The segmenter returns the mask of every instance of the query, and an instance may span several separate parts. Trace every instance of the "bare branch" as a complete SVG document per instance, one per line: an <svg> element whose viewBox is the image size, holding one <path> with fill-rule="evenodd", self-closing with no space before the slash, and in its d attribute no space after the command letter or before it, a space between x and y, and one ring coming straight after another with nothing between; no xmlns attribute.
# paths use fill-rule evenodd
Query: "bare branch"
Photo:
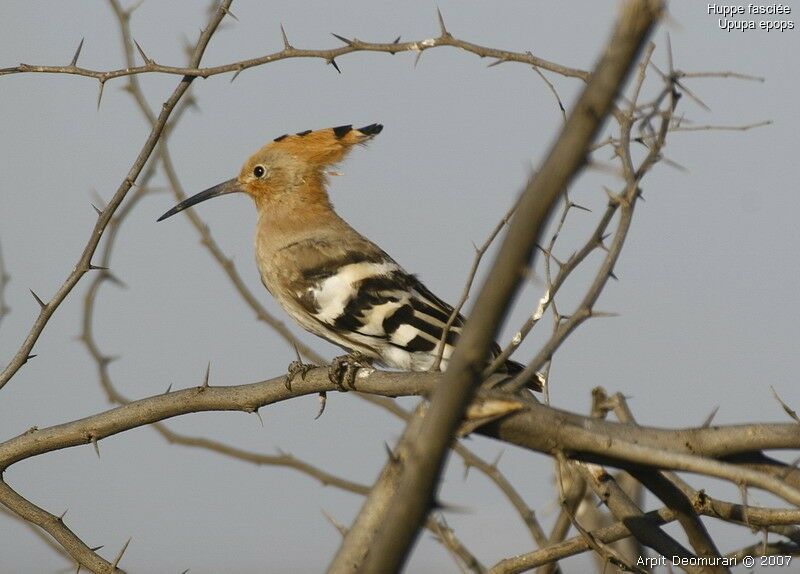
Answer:
<svg viewBox="0 0 800 574"><path fill-rule="evenodd" d="M116 78L153 73L176 75L192 79L198 77L206 78L225 73L238 73L247 69L291 58L315 58L333 64L336 58L355 52L373 52L393 54L404 52L410 52L418 55L429 49L446 46L458 48L483 58L487 57L508 62L518 62L565 76L587 81L589 77L588 72L554 63L535 56L529 52L515 52L488 47L456 38L448 33L438 37L409 42L372 43L354 39L349 39L336 35L346 45L335 49L300 49L285 45L281 51L251 59L243 60L219 66L199 68L199 61L190 63L187 67L160 64L150 59L146 60L144 65L104 71L72 66L33 65L22 63L17 66L0 69L0 75L27 73L67 74L76 75L97 79L101 84ZM221 8L220 12L224 14L225 10Z"/></svg>
<svg viewBox="0 0 800 574"><path fill-rule="evenodd" d="M5 481L0 481L0 503L23 519L43 529L55 539L69 554L76 562L94 572L109 573L122 573L123 571L101 557L74 534L64 523L61 518L46 511L32 503L17 493Z"/></svg>
<svg viewBox="0 0 800 574"><path fill-rule="evenodd" d="M183 76L180 82L163 106L156 122L139 154L112 198L97 220L89 239L80 257L73 270L45 307L43 307L21 346L5 369L0 374L0 389L4 386L25 363L33 347L55 311L66 298L75 286L89 269L93 255L105 230L113 215L138 177L157 144L171 114L193 80L193 76ZM191 63L194 67L198 65L209 42L232 0L224 0L202 33L194 50Z"/></svg>
<svg viewBox="0 0 800 574"><path fill-rule="evenodd" d="M589 147L624 80L644 40L660 14L662 7L658 2L634 2L626 4L611 43L590 79L563 131L535 178L528 184L491 272L491 287L483 287L445 375L445 381L434 390L430 408L420 425L410 422L398 448L401 460L399 465L386 465L374 491L386 490L392 500L369 497L331 565L330 572L349 572L363 562L364 572L383 572L399 570L435 496L434 492L449 445L478 384L482 366L498 325L518 287L521 271L526 265L553 204L583 164ZM385 488L388 481L397 486ZM365 532L375 532L374 536L365 536Z"/></svg>

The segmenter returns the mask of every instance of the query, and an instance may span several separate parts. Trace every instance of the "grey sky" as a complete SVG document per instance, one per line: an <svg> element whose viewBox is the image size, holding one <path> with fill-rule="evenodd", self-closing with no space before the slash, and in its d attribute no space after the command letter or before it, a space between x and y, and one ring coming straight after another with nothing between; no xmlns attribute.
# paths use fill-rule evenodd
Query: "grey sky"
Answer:
<svg viewBox="0 0 800 574"><path fill-rule="evenodd" d="M606 289L598 307L621 316L588 322L562 347L553 366L551 399L557 407L586 413L594 385L625 393L643 425L696 426L718 405L717 423L788 420L770 393L771 384L788 404L800 407L797 379L800 306L798 199L800 119L797 113L799 32L723 31L702 2L673 1L670 22L656 34L655 63L666 68L665 30L671 37L676 67L688 71L734 71L766 77L765 83L712 79L686 81L712 112L684 99L681 108L696 124L741 125L772 119L773 125L746 132L673 133L665 153L688 172L661 165L649 176L614 283ZM191 194L236 175L242 162L264 142L285 133L345 124L384 123L385 129L367 148L354 151L330 186L336 210L445 299L456 301L473 256L472 242L480 243L506 210L559 128L562 117L546 84L528 67L511 63L491 68L475 56L446 48L425 52L416 68L413 55L353 54L338 60L342 75L318 60L292 60L248 70L230 84L230 74L194 82L199 111L188 112L169 143L183 187ZM29 499L57 514L69 507L68 523L90 546L103 544L108 557L133 536L123 564L130 572L320 572L340 539L320 510L349 525L362 498L325 487L291 469L254 467L207 453L168 445L147 427L101 441L99 461L90 446L56 452L14 466L3 477ZM96 217L89 203L113 195L149 132L122 80L109 82L97 111L97 82L87 78L30 74L0 77L0 247L12 280L5 293L13 312L0 322L0 361L6 366L39 310L27 289L49 298L77 261ZM290 347L254 319L181 215L158 225L154 220L175 202L164 193L149 196L135 209L121 232L111 267L129 288L103 287L96 312L98 337L104 353L121 357L110 368L116 386L132 399L199 384L209 360L213 385L241 384L280 375L294 356ZM370 484L384 461L384 441L393 441L403 428L393 417L350 396L331 395L326 414L315 422L316 398L309 397L261 410L264 422L242 414L200 414L169 422L173 428L270 454L280 448L347 478ZM221 64L280 50L280 22L297 47L320 48L340 45L329 33L375 41L424 39L438 34L434 2L240 2L233 5L235 15L213 39L203 63ZM618 2L443 2L438 3L453 35L481 44L532 53L559 63L589 69L606 37ZM0 393L0 430L3 440L27 430L76 419L110 408L97 382L94 365L78 340L85 281L60 308L34 350L38 355ZM0 20L0 67L25 63L66 64L83 36L82 65L97 70L124 65L116 22L105 2L45 3L6 1ZM456 533L486 564L531 548L527 533L507 502L476 472L463 482L461 462L453 459L441 497L469 510L447 516ZM182 38L194 40L207 19L206 2L146 1L132 16L132 32L149 56L161 63L183 64ZM269 310L287 320L260 284L251 249L256 210L244 197L225 197L198 207L217 239ZM502 466L546 525L556 512L550 459L479 438L469 444L490 460L505 448ZM0 571L53 573L65 564L20 524L0 517ZM596 213L572 213L559 252L566 257L596 218L611 177L592 172L576 181L571 197ZM445 551L425 532L410 562L409 572L456 571ZM526 288L502 334L505 342L541 297L541 283ZM174 76L141 77L151 107L158 108L176 84ZM581 87L577 81L549 75L567 106ZM301 338L328 357L340 351L296 329ZM725 551L752 538L732 529L723 539ZM693 484L734 500L737 492L695 479ZM583 274L565 291L564 306L579 296ZM533 356L540 335L520 348L519 361ZM751 501L768 504L771 498L753 492Z"/></svg>

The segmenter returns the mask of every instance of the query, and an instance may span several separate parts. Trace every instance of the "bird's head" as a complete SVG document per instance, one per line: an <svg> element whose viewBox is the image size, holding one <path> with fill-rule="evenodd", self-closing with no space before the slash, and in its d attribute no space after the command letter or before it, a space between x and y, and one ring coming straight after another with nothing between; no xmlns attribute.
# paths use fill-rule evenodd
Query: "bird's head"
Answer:
<svg viewBox="0 0 800 574"><path fill-rule="evenodd" d="M372 124L361 128L353 128L349 125L281 136L264 146L245 162L238 177L226 181L186 199L162 215L157 221L161 221L187 208L214 197L237 192L249 194L259 204L281 200L281 196L309 186L323 194L324 169L343 160L354 145L364 143L382 131L382 124Z"/></svg>

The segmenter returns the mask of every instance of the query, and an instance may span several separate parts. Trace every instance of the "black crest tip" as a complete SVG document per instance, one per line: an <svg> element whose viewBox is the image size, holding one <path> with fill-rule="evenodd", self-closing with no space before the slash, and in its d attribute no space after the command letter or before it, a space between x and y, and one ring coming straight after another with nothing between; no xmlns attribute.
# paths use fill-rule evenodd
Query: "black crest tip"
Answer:
<svg viewBox="0 0 800 574"><path fill-rule="evenodd" d="M380 133L383 128L383 124L374 123L367 126L361 127L363 128L358 128L358 131L365 135L376 135Z"/></svg>
<svg viewBox="0 0 800 574"><path fill-rule="evenodd" d="M338 138L342 138L353 129L351 125L342 125L344 126L339 126L332 128L335 136Z"/></svg>
<svg viewBox="0 0 800 574"><path fill-rule="evenodd" d="M304 130L306 131L297 132L296 135L301 137L309 134L313 131L311 130Z"/></svg>
<svg viewBox="0 0 800 574"><path fill-rule="evenodd" d="M273 140L275 142L279 142L288 137L288 134L284 134L278 137Z"/></svg>

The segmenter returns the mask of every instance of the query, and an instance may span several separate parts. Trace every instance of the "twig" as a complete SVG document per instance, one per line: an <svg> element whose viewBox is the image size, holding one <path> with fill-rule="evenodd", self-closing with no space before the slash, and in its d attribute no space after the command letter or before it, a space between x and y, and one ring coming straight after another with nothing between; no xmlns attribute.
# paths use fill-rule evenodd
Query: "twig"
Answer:
<svg viewBox="0 0 800 574"><path fill-rule="evenodd" d="M76 562L94 572L103 573L123 573L123 571L101 557L84 543L81 539L66 526L61 518L52 514L37 506L20 495L4 481L0 480L0 502L10 510L23 519L41 528L53 537Z"/></svg>
<svg viewBox="0 0 800 574"><path fill-rule="evenodd" d="M510 558L503 559L490 568L489 574L517 574L564 558L582 553L593 549L587 537L581 534L559 544ZM608 544L633 536L626 526L621 522L617 522L611 525L590 532L592 539ZM647 513L644 517L651 525L658 526L671 522L675 520L674 514L667 507Z"/></svg>
<svg viewBox="0 0 800 574"><path fill-rule="evenodd" d="M74 565L74 561L64 548L55 542L52 537L48 535L45 531L33 523L21 517L4 506L0 505L0 513L6 515L9 519L18 521L31 531L37 537L53 551L69 562Z"/></svg>
<svg viewBox="0 0 800 574"><path fill-rule="evenodd" d="M589 77L588 72L554 63L535 56L528 52L514 52L487 47L457 38L448 33L436 37L410 42L374 43L340 37L346 45L332 49L300 49L287 45L282 50L271 54L218 66L199 68L199 61L192 61L187 67L163 65L151 60L146 61L144 65L105 71L88 69L72 64L64 66L33 65L22 63L17 66L0 69L0 76L4 75L24 73L68 74L94 78L103 84L115 78L152 73L171 74L192 79L198 77L207 78L211 76L232 72L237 74L250 68L292 58L313 58L332 63L338 58L347 54L359 52L377 52L391 54L406 52L418 54L430 49L444 46L455 47L483 58L487 57L510 62L518 62L565 76L587 81Z"/></svg>
<svg viewBox="0 0 800 574"><path fill-rule="evenodd" d="M592 309L612 274L625 242L631 224L635 206L640 193L639 184L642 178L660 158L660 153L666 139L675 103L674 93L670 85L663 91L670 96L668 107L662 118L658 136L647 154L638 167L634 168L631 157L630 144L630 134L634 120L632 114L617 116L620 127L620 156L626 181L625 189L618 195L610 195L608 207L597 229L603 229L618 208L620 215L617 229L605 257L577 309L563 322L559 322L552 335L522 372L517 375L509 388L517 391L531 380L572 332L581 324L591 317L600 315ZM594 249L595 245L591 239L580 252L587 253Z"/></svg>
<svg viewBox="0 0 800 574"><path fill-rule="evenodd" d="M183 76L179 84L164 104L158 117L145 143L127 174L106 207L101 212L84 249L72 272L52 297L41 309L28 334L21 346L8 365L0 374L0 388L2 388L26 362L33 347L53 314L83 276L92 268L91 260L110 220L141 172L160 139L168 120L176 105L187 91L193 80L193 76ZM191 59L192 66L198 65L215 30L226 14L232 0L224 0L201 34Z"/></svg>
<svg viewBox="0 0 800 574"><path fill-rule="evenodd" d="M549 536L547 543L541 547L545 548L558 544L565 539L574 520L574 517L579 506L584 500L587 487L586 481L577 473L569 473L568 464L563 464L559 461L556 467L556 478L558 482L559 500L561 509ZM555 561L541 567L539 574L550 574L560 569ZM565 489L563 483L565 477L570 479L569 487Z"/></svg>
<svg viewBox="0 0 800 574"><path fill-rule="evenodd" d="M660 2L632 2L626 4L609 47L592 75L565 127L536 177L529 183L490 273L491 285L482 288L471 317L464 330L445 375L445 383L435 388L430 407L420 425L410 422L398 448L399 465L389 461L373 491L384 492L392 499L370 495L345 539L330 567L332 573L352 571L354 565L366 572L399 571L434 498L434 492L450 442L477 387L482 364L498 325L517 289L524 269L553 205L585 160L588 149L645 39L662 9Z"/></svg>
<svg viewBox="0 0 800 574"><path fill-rule="evenodd" d="M668 557L677 556L684 558L690 558L694 556L689 551L651 522L647 517L617 484L613 478L600 467L580 464L578 468L599 499L605 503L616 519L629 526L632 534L643 544ZM698 567L687 568L688 572L701 572Z"/></svg>
<svg viewBox="0 0 800 574"><path fill-rule="evenodd" d="M461 295L454 308L443 330L438 346L437 356L431 368L434 372L439 369L448 336L451 328L458 317L463 306L467 300L482 258L500 232L507 224L510 220L516 209L518 203L515 203L492 230L487 238L481 246L476 248L476 252Z"/></svg>

